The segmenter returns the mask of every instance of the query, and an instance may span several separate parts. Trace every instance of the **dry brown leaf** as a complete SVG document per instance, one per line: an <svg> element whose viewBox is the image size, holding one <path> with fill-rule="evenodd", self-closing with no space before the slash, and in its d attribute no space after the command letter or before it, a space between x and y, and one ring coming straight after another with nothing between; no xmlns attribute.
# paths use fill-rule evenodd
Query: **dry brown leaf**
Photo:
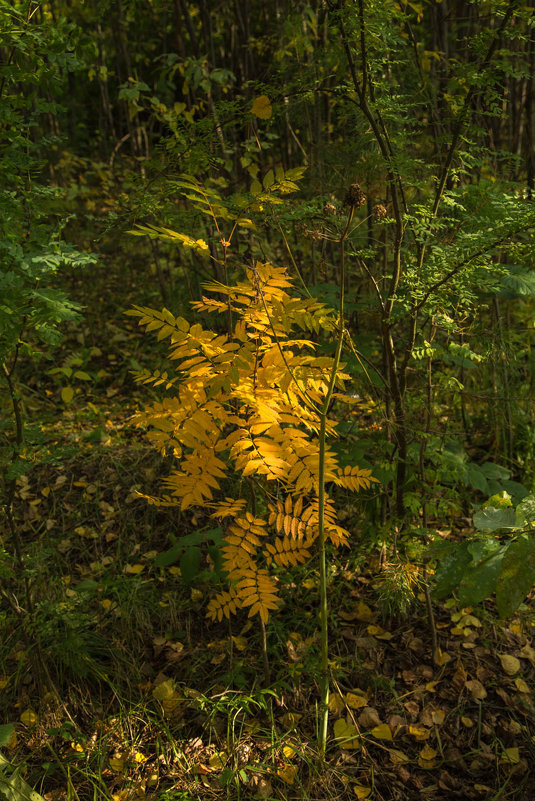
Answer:
<svg viewBox="0 0 535 801"><path fill-rule="evenodd" d="M469 691L472 695L475 700L482 700L487 697L487 692L485 688L481 682L476 679L465 681L465 686Z"/></svg>
<svg viewBox="0 0 535 801"><path fill-rule="evenodd" d="M382 724L378 713L376 709L372 707L365 707L360 714L358 718L358 722L361 727L365 729L371 729Z"/></svg>

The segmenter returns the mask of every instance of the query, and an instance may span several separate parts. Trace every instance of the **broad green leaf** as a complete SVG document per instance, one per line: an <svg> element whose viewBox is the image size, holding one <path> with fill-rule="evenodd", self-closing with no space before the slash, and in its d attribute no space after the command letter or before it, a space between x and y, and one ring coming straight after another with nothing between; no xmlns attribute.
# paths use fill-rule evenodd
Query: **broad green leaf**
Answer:
<svg viewBox="0 0 535 801"><path fill-rule="evenodd" d="M199 573L201 557L201 550L197 547L189 547L184 553L180 561L180 568L183 579L189 584Z"/></svg>
<svg viewBox="0 0 535 801"><path fill-rule="evenodd" d="M523 527L528 524L535 522L535 496L529 495L523 499L517 507L516 512L516 520L518 525Z"/></svg>
<svg viewBox="0 0 535 801"><path fill-rule="evenodd" d="M498 610L501 617L510 617L522 602L525 597L535 583L535 536L524 534L508 546L503 557L501 568L496 585L496 598Z"/></svg>
<svg viewBox="0 0 535 801"><path fill-rule="evenodd" d="M517 527L515 511L509 508L498 508L489 507L480 510L473 515L473 523L476 528L483 531L496 531L502 529L506 529L513 530Z"/></svg>
<svg viewBox="0 0 535 801"><path fill-rule="evenodd" d="M490 597L495 590L497 578L500 570L503 557L503 551L500 547L499 551L478 562L473 566L469 566L465 572L460 583L458 595L461 606L471 606L477 604Z"/></svg>
<svg viewBox="0 0 535 801"><path fill-rule="evenodd" d="M171 565L178 560L184 549L183 545L179 542L176 542L171 548L157 556L154 561L154 565L157 567L166 567Z"/></svg>
<svg viewBox="0 0 535 801"><path fill-rule="evenodd" d="M0 725L0 746L6 746L9 742L13 733L14 729L14 723L4 724Z"/></svg>
<svg viewBox="0 0 535 801"><path fill-rule="evenodd" d="M11 769L11 764L4 756L0 754L0 796L9 801L44 801L43 797L36 791L31 788L20 775L17 768L7 776L5 768Z"/></svg>
<svg viewBox="0 0 535 801"><path fill-rule="evenodd" d="M456 589L460 582L466 568L472 560L472 556L468 551L468 543L462 543L440 561L435 574L435 582L434 595L439 599L444 598Z"/></svg>

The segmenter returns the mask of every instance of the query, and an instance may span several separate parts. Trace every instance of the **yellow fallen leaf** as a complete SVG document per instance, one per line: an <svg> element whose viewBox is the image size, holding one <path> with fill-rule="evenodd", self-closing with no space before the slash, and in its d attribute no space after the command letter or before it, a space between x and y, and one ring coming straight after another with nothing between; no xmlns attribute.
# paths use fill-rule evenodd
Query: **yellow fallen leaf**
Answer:
<svg viewBox="0 0 535 801"><path fill-rule="evenodd" d="M287 763L277 769L277 774L287 785L292 785L295 779L297 772L297 766Z"/></svg>
<svg viewBox="0 0 535 801"><path fill-rule="evenodd" d="M46 498L50 494L51 488L50 486L46 486L41 490L41 494Z"/></svg>
<svg viewBox="0 0 535 801"><path fill-rule="evenodd" d="M202 591L197 589L193 588L190 593L190 598L192 602L196 603L201 602L204 596Z"/></svg>
<svg viewBox="0 0 535 801"><path fill-rule="evenodd" d="M161 701L168 700L175 695L174 682L172 679L166 679L154 687L152 694L155 700Z"/></svg>
<svg viewBox="0 0 535 801"><path fill-rule="evenodd" d="M283 754L286 759L291 759L295 756L296 752L294 748L293 747L289 745L285 745L282 750Z"/></svg>
<svg viewBox="0 0 535 801"><path fill-rule="evenodd" d="M367 700L365 696L358 693L348 692L345 697L345 701L350 708L357 709L367 706Z"/></svg>
<svg viewBox="0 0 535 801"><path fill-rule="evenodd" d="M344 699L337 693L332 693L329 698L329 711L333 714L338 714L344 710L345 706Z"/></svg>
<svg viewBox="0 0 535 801"><path fill-rule="evenodd" d="M109 763L110 767L114 772L118 773L122 773L124 771L126 764L126 758L122 755L121 756L117 756L109 758Z"/></svg>
<svg viewBox="0 0 535 801"><path fill-rule="evenodd" d="M240 636L233 636L232 639L234 645L238 651L245 651L248 646L248 641L246 637Z"/></svg>
<svg viewBox="0 0 535 801"><path fill-rule="evenodd" d="M9 682L9 677L5 676L6 675L1 675L0 678L0 691L4 689L7 685Z"/></svg>
<svg viewBox="0 0 535 801"><path fill-rule="evenodd" d="M84 749L80 742L71 741L71 747L75 752L79 753L83 753Z"/></svg>
<svg viewBox="0 0 535 801"><path fill-rule="evenodd" d="M448 653L444 652L438 647L434 656L434 661L437 666L442 666L448 663L452 657Z"/></svg>
<svg viewBox="0 0 535 801"><path fill-rule="evenodd" d="M409 757L401 751L396 749L390 749L389 752L390 759L393 764L404 764L410 761Z"/></svg>
<svg viewBox="0 0 535 801"><path fill-rule="evenodd" d="M148 757L143 754L140 752L136 752L134 758L135 762L141 764L147 761Z"/></svg>
<svg viewBox="0 0 535 801"><path fill-rule="evenodd" d="M460 721L461 719L461 721L465 727L469 728L473 727L474 723L473 722L469 717L465 716L461 716Z"/></svg>
<svg viewBox="0 0 535 801"><path fill-rule="evenodd" d="M355 618L362 622L371 622L375 619L375 615L367 604L362 601L359 601L356 608L355 613Z"/></svg>
<svg viewBox="0 0 535 801"><path fill-rule="evenodd" d="M387 723L383 723L371 729L371 734L374 738L382 740L392 740L392 733L390 728Z"/></svg>
<svg viewBox="0 0 535 801"><path fill-rule="evenodd" d="M20 719L22 723L28 726L34 726L38 721L38 717L36 713L31 709L29 708L20 714Z"/></svg>
<svg viewBox="0 0 535 801"><path fill-rule="evenodd" d="M335 737L339 742L340 748L347 750L355 750L361 747L357 729L355 725L344 718L339 718L334 724L333 728Z"/></svg>
<svg viewBox="0 0 535 801"><path fill-rule="evenodd" d="M261 119L268 120L272 115L272 105L268 97L264 95L254 98L254 100L251 108L251 112L257 117Z"/></svg>
<svg viewBox="0 0 535 801"><path fill-rule="evenodd" d="M432 720L435 725L440 725L444 722L445 716L445 712L442 710L433 710L431 714L431 716Z"/></svg>
<svg viewBox="0 0 535 801"><path fill-rule="evenodd" d="M431 760L435 758L437 754L437 751L427 744L422 748L420 753L420 757L425 760Z"/></svg>
<svg viewBox="0 0 535 801"><path fill-rule="evenodd" d="M359 800L361 799L365 799L369 797L371 793L371 788L358 784L353 784L353 792Z"/></svg>
<svg viewBox="0 0 535 801"><path fill-rule="evenodd" d="M429 692L435 692L436 685L440 682L437 681L431 681L427 683L426 682L425 689Z"/></svg>
<svg viewBox="0 0 535 801"><path fill-rule="evenodd" d="M142 564L137 564L133 565L127 564L125 568L124 569L124 573L132 575L136 575L140 573L144 570L145 566Z"/></svg>
<svg viewBox="0 0 535 801"><path fill-rule="evenodd" d="M530 693L531 689L524 679L520 678L518 678L514 680L514 682L520 693Z"/></svg>
<svg viewBox="0 0 535 801"><path fill-rule="evenodd" d="M438 763L434 760L428 760L424 759L421 757L418 758L418 766L426 770L431 770L435 768L437 764Z"/></svg>
<svg viewBox="0 0 535 801"><path fill-rule="evenodd" d="M228 759L228 754L224 751L214 753L209 759L208 763L211 768L215 770L222 770L225 766Z"/></svg>
<svg viewBox="0 0 535 801"><path fill-rule="evenodd" d="M511 763L514 764L518 764L520 760L519 753L519 747L511 747L506 749L505 748L504 756L499 760L503 764Z"/></svg>
<svg viewBox="0 0 535 801"><path fill-rule="evenodd" d="M512 676L519 672L521 665L519 659L511 655L507 654L498 654L501 664L503 670L507 675Z"/></svg>
<svg viewBox="0 0 535 801"><path fill-rule="evenodd" d="M425 727L417 725L409 725L408 730L409 735L413 737L416 741L424 741L428 739L430 735L430 730Z"/></svg>

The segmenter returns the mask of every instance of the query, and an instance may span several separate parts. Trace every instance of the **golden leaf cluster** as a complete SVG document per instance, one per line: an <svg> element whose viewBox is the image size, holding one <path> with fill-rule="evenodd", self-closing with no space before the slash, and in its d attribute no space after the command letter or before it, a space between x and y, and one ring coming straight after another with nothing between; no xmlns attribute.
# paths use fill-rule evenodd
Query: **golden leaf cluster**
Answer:
<svg viewBox="0 0 535 801"><path fill-rule="evenodd" d="M226 527L222 555L230 587L209 601L208 616L220 620L244 607L265 621L278 604L277 581L268 573L269 566L287 567L308 561L319 531L318 510L320 413L333 371L333 359L316 355L316 345L305 332L334 331L338 323L333 311L313 298L301 298L292 293L292 281L284 269L269 263L256 262L242 281L231 287L213 281L204 287L220 297L205 297L192 305L198 312L226 313L233 326L229 333L217 333L173 315L170 311L136 307L128 313L139 318L139 324L169 343L169 359L175 370L138 372L135 379L173 393L137 414L137 424L149 429L149 437L159 450L175 457L177 466L164 481L164 494L159 498L146 498L153 504L208 508ZM325 449L325 481L354 492L368 488L374 480L370 471L354 466L341 467L334 451ZM233 477L251 482L270 499L266 520L250 513L245 499L222 498L222 481ZM338 524L334 504L328 497L325 506L325 535L335 546L346 545L350 533ZM345 400L344 383L348 377L341 366L336 375L337 402ZM327 436L336 436L336 421L327 419Z"/></svg>

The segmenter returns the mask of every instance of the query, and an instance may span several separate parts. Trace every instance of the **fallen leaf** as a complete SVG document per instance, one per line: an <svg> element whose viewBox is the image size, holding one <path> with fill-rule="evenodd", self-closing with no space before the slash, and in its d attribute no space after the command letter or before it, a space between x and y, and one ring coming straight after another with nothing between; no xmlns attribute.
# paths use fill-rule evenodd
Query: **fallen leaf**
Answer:
<svg viewBox="0 0 535 801"><path fill-rule="evenodd" d="M433 710L431 714L432 722L436 725L440 725L444 722L445 716L445 712L442 710Z"/></svg>
<svg viewBox="0 0 535 801"><path fill-rule="evenodd" d="M535 665L535 649L530 646L531 645L526 644L521 649L519 654L521 658L528 659L531 663Z"/></svg>
<svg viewBox="0 0 535 801"><path fill-rule="evenodd" d="M345 708L345 703L343 698L337 693L332 693L329 698L329 711L333 714L338 714L342 712Z"/></svg>
<svg viewBox="0 0 535 801"><path fill-rule="evenodd" d="M335 737L339 742L340 747L345 750L355 750L361 747L357 729L355 725L344 718L339 718L334 724L333 729Z"/></svg>
<svg viewBox="0 0 535 801"><path fill-rule="evenodd" d="M461 716L460 720L466 728L470 728L474 725L472 720L469 717L465 716Z"/></svg>
<svg viewBox="0 0 535 801"><path fill-rule="evenodd" d="M358 784L353 784L353 791L358 799L365 799L369 797L371 793L371 788Z"/></svg>
<svg viewBox="0 0 535 801"><path fill-rule="evenodd" d="M437 754L437 751L431 747L427 743L423 748L420 753L420 758L427 760L431 760L435 758Z"/></svg>
<svg viewBox="0 0 535 801"><path fill-rule="evenodd" d="M482 700L487 697L487 692L485 688L482 683L478 679L471 680L465 681L465 686L469 691L472 695L475 700Z"/></svg>
<svg viewBox="0 0 535 801"><path fill-rule="evenodd" d="M224 751L214 753L209 759L208 763L211 768L215 770L222 770L225 766L228 759L228 754Z"/></svg>
<svg viewBox="0 0 535 801"><path fill-rule="evenodd" d="M423 741L428 739L430 735L430 730L422 726L414 725L409 725L408 732L415 740L419 741Z"/></svg>
<svg viewBox="0 0 535 801"><path fill-rule="evenodd" d="M238 651L245 651L248 646L248 641L245 637L241 636L232 636L232 640L235 646Z"/></svg>
<svg viewBox="0 0 535 801"><path fill-rule="evenodd" d="M371 729L374 727L381 725L380 717L376 709L372 707L365 707L360 714L358 718L358 722L361 727L367 729Z"/></svg>
<svg viewBox="0 0 535 801"><path fill-rule="evenodd" d="M126 760L123 754L119 756L114 756L109 759L109 765L112 770L117 773L121 773L124 771L126 764Z"/></svg>
<svg viewBox="0 0 535 801"><path fill-rule="evenodd" d="M277 774L287 785L292 785L295 779L297 772L297 766L287 763L277 769Z"/></svg>
<svg viewBox="0 0 535 801"><path fill-rule="evenodd" d="M439 648L437 648L434 657L434 661L437 666L442 666L448 663L452 658L448 653L444 652Z"/></svg>
<svg viewBox="0 0 535 801"><path fill-rule="evenodd" d="M357 709L361 708L366 707L367 703L367 699L364 694L360 694L359 692L348 692L345 697L345 701L348 706L353 709Z"/></svg>
<svg viewBox="0 0 535 801"><path fill-rule="evenodd" d="M512 676L519 672L521 665L520 661L515 657L511 655L507 654L498 654L501 664L503 670L507 675Z"/></svg>
<svg viewBox="0 0 535 801"><path fill-rule="evenodd" d="M38 717L36 713L31 709L29 708L20 714L20 719L23 724L30 727L35 725L38 721Z"/></svg>
<svg viewBox="0 0 535 801"><path fill-rule="evenodd" d="M289 745L285 745L282 750L283 754L286 759L291 759L296 755L296 751L293 747Z"/></svg>
<svg viewBox="0 0 535 801"><path fill-rule="evenodd" d="M389 752L390 759L393 764L404 764L410 761L409 757L401 751L396 749L390 749Z"/></svg>
<svg viewBox="0 0 535 801"><path fill-rule="evenodd" d="M302 714L298 713L288 712L282 716L282 722L286 729L290 729L294 728L302 717Z"/></svg>
<svg viewBox="0 0 535 801"><path fill-rule="evenodd" d="M134 565L127 564L125 568L124 569L124 573L132 575L136 575L140 573L145 569L145 565L139 563Z"/></svg>
<svg viewBox="0 0 535 801"><path fill-rule="evenodd" d="M530 693L531 689L524 679L520 678L516 678L514 682L519 692L524 693Z"/></svg>
<svg viewBox="0 0 535 801"><path fill-rule="evenodd" d="M504 754L500 759L500 763L505 764L511 763L514 764L518 764L520 760L518 747L512 747L505 749Z"/></svg>
<svg viewBox="0 0 535 801"><path fill-rule="evenodd" d="M374 727L370 732L373 737L380 740L392 740L392 733L388 724L384 723Z"/></svg>

